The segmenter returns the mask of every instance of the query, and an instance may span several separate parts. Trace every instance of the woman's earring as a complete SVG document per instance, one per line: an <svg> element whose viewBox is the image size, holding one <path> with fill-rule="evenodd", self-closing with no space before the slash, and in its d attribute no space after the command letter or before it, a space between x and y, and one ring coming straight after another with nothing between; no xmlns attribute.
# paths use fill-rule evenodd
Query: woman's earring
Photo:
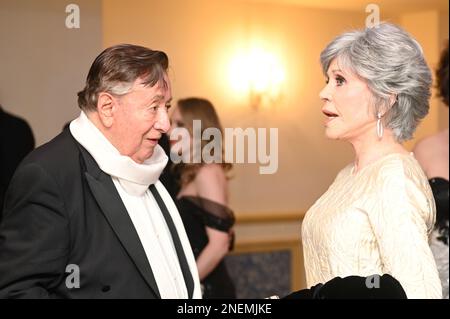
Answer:
<svg viewBox="0 0 450 319"><path fill-rule="evenodd" d="M377 135L380 140L383 136L383 125L381 119L381 115L379 111L377 114Z"/></svg>

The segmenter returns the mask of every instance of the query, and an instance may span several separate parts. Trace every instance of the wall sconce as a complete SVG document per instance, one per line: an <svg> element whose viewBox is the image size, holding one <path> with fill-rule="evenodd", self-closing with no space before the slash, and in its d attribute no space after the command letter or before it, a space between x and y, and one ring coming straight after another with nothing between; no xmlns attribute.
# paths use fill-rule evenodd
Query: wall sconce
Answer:
<svg viewBox="0 0 450 319"><path fill-rule="evenodd" d="M251 107L258 110L262 107L272 107L281 100L283 84L285 77L284 68L276 56L262 49L253 49L250 53L236 56L232 61L230 67L230 79L232 87L238 92L248 95Z"/></svg>

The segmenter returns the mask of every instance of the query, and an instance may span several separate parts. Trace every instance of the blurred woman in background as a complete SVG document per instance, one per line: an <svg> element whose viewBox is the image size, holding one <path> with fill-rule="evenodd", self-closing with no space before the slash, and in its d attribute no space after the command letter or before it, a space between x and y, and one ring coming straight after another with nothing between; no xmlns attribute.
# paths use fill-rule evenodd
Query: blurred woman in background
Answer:
<svg viewBox="0 0 450 319"><path fill-rule="evenodd" d="M231 164L227 164L220 161L223 157L223 145L222 140L214 140L218 147L212 150L221 154L208 154L212 157L220 159L217 163L205 162L205 157L196 154L198 143L201 150L213 139L197 141L193 140L194 133L193 120L199 120L201 125L200 137L207 128L214 128L221 132L222 130L218 116L213 106L208 100L197 98L186 98L179 101L171 116L171 128L169 135L177 128L185 128L189 133L189 140L170 140L172 147L171 152L185 152L182 162L173 166L174 176L179 176L180 188L175 200L191 244L196 260L203 291L203 298L235 298L235 289L223 259L231 248L233 239L233 225L235 220L233 212L228 206L228 181L226 173L231 169ZM197 156L201 160L197 163L193 163L193 159ZM174 150L176 144L181 144L181 148Z"/></svg>

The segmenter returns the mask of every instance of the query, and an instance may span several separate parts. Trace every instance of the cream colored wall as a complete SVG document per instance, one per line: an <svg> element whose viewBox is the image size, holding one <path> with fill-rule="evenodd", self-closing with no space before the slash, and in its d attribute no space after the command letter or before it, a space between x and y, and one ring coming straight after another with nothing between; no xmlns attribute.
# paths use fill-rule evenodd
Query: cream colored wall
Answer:
<svg viewBox="0 0 450 319"><path fill-rule="evenodd" d="M106 0L103 4L103 47L122 42L131 42L166 51L171 60L174 99L194 95L208 97L216 105L225 127L277 127L279 131L279 168L277 173L272 175L259 175L257 165L235 164L234 177L231 182L231 205L237 212L274 211L291 211L307 209L332 181L339 169L351 160L351 149L343 143L327 141L323 134L321 104L318 94L324 82L318 59L320 51L332 37L345 30L364 25L365 13L337 13L333 11L305 9L299 7L264 4L253 4L241 1L221 1L199 0L177 1L134 1ZM234 95L230 88L226 65L235 52L256 42L279 55L285 64L286 82L283 101L274 108L255 111L250 108L246 99Z"/></svg>
<svg viewBox="0 0 450 319"><path fill-rule="evenodd" d="M101 4L99 0L57 1L53 0L0 0L0 41L1 45L0 56L0 102L6 110L25 118L31 125L34 133L37 145L44 143L60 132L64 124L79 113L76 101L76 92L82 88L88 70L93 59L98 53L101 47ZM64 8L71 3L79 4L80 11L80 29L66 29L65 22L67 15Z"/></svg>

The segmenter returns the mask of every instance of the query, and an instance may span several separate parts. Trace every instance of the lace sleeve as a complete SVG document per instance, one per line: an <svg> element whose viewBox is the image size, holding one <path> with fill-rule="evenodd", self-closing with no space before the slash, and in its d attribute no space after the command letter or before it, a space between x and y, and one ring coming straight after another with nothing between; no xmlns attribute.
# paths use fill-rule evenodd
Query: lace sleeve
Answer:
<svg viewBox="0 0 450 319"><path fill-rule="evenodd" d="M203 220L206 226L216 229L221 231L228 232L235 223L235 219L233 211L228 207L213 201L200 197L192 197L190 196L185 198L190 201L196 205L201 211Z"/></svg>
<svg viewBox="0 0 450 319"><path fill-rule="evenodd" d="M429 224L426 220L431 220L434 212L434 206L428 199L423 190L410 179L397 176L390 176L383 179L383 184L378 188L379 192L373 202L374 204L368 215L373 230L377 241L385 273L389 273L400 282L409 298L441 298L441 288L436 265L427 240Z"/></svg>

